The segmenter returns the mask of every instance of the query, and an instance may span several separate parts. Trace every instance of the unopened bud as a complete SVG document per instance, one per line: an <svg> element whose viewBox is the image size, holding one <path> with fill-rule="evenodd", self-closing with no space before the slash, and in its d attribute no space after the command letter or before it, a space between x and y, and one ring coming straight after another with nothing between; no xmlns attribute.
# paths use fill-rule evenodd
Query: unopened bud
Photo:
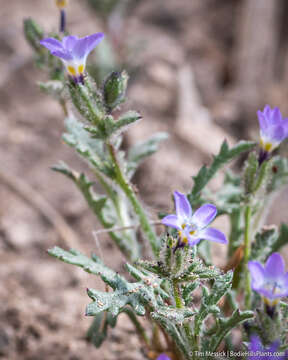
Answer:
<svg viewBox="0 0 288 360"><path fill-rule="evenodd" d="M108 111L111 112L118 106L125 101L126 91L127 87L128 77L127 73L124 71L120 72L115 72L111 73L105 81L104 83L103 94L104 100Z"/></svg>
<svg viewBox="0 0 288 360"><path fill-rule="evenodd" d="M40 44L40 42L43 38L44 36L44 32L40 26L33 20L33 19L29 18L24 20L24 33L27 40L30 45L38 52L43 52L43 48Z"/></svg>

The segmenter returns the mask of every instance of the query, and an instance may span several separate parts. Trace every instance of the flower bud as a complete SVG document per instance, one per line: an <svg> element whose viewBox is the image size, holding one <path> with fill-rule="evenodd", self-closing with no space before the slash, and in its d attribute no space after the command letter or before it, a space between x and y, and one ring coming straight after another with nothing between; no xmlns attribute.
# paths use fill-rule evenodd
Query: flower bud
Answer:
<svg viewBox="0 0 288 360"><path fill-rule="evenodd" d="M127 87L128 77L127 73L124 71L120 72L112 72L105 81L104 84L103 93L104 101L108 111L111 112L118 106L125 101L126 91Z"/></svg>
<svg viewBox="0 0 288 360"><path fill-rule="evenodd" d="M29 18L24 20L24 30L25 36L29 44L38 52L42 52L43 50L42 46L40 44L40 40L42 40L44 35L44 31L41 28L33 19Z"/></svg>

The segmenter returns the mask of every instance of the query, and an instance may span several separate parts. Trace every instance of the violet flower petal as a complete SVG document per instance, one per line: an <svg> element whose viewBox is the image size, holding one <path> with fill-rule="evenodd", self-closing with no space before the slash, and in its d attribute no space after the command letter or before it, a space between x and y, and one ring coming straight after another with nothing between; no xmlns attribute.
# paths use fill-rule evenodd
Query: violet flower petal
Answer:
<svg viewBox="0 0 288 360"><path fill-rule="evenodd" d="M189 246L194 246L198 244L202 239L202 238L197 237L193 237L188 235L188 242Z"/></svg>
<svg viewBox="0 0 288 360"><path fill-rule="evenodd" d="M68 61L73 60L73 56L68 52L66 51L62 51L58 50L56 51L52 51L51 54L66 61Z"/></svg>
<svg viewBox="0 0 288 360"><path fill-rule="evenodd" d="M266 118L259 109L257 112L259 124L261 130L265 131L268 126L266 119Z"/></svg>
<svg viewBox="0 0 288 360"><path fill-rule="evenodd" d="M171 360L170 357L169 358L166 354L162 353L164 354L160 354L157 358L156 360Z"/></svg>
<svg viewBox="0 0 288 360"><path fill-rule="evenodd" d="M71 51L73 50L73 48L78 40L79 38L76 36L68 36L64 37L62 41L63 45L63 46L66 50Z"/></svg>
<svg viewBox="0 0 288 360"><path fill-rule="evenodd" d="M63 49L62 43L58 40L53 38L46 38L42 40L39 43L45 47L50 51L64 50Z"/></svg>
<svg viewBox="0 0 288 360"><path fill-rule="evenodd" d="M201 238L206 240L223 244L227 244L229 242L224 234L224 233L217 229L209 227L201 231L199 235Z"/></svg>
<svg viewBox="0 0 288 360"><path fill-rule="evenodd" d="M89 53L96 47L99 42L103 39L104 35L103 33L96 33L78 40L75 44L73 48L73 53L76 58L86 58Z"/></svg>
<svg viewBox="0 0 288 360"><path fill-rule="evenodd" d="M269 153L275 149L288 135L288 119L284 119L279 109L276 106L273 110L269 105L266 105L263 111L258 111L257 114L260 127L261 147L265 152Z"/></svg>
<svg viewBox="0 0 288 360"><path fill-rule="evenodd" d="M267 260L265 267L265 274L267 278L271 278L276 279L283 276L285 272L285 264L282 256L278 253L273 253Z"/></svg>
<svg viewBox="0 0 288 360"><path fill-rule="evenodd" d="M174 198L176 210L176 213L180 221L183 219L183 221L186 219L190 219L192 215L192 209L190 204L186 196L183 194L179 192L175 191L174 194Z"/></svg>
<svg viewBox="0 0 288 360"><path fill-rule="evenodd" d="M196 225L199 229L203 229L205 227L214 220L215 217L217 213L217 209L214 205L210 204L204 204L206 205L202 205L199 209L197 209L192 217L192 223Z"/></svg>
<svg viewBox="0 0 288 360"><path fill-rule="evenodd" d="M249 261L248 263L248 267L251 275L252 281L252 289L257 291L264 283L265 279L265 273L264 269L260 263L256 261Z"/></svg>
<svg viewBox="0 0 288 360"><path fill-rule="evenodd" d="M166 226L173 227L171 228L181 229L181 224L179 224L179 220L177 216L178 215L168 215L162 219L161 222Z"/></svg>
<svg viewBox="0 0 288 360"><path fill-rule="evenodd" d="M281 142L285 137L285 131L283 126L281 125L274 125L270 127L269 132L269 136L271 140L277 142Z"/></svg>
<svg viewBox="0 0 288 360"><path fill-rule="evenodd" d="M256 335L252 335L250 339L249 351L254 352L263 350L263 348L260 338ZM251 357L250 358L251 360Z"/></svg>

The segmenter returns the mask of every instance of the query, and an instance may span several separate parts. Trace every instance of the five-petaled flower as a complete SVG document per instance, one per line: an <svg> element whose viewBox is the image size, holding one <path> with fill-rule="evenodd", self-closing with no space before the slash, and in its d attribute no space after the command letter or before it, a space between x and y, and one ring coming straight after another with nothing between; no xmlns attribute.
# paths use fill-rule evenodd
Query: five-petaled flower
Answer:
<svg viewBox="0 0 288 360"><path fill-rule="evenodd" d="M196 245L200 240L204 239L224 244L228 242L224 234L220 231L214 228L207 227L213 220L217 214L217 210L215 206L211 204L206 204L197 209L193 215L192 212L192 208L186 196L179 192L175 191L174 196L176 211L176 215L168 215L162 219L162 223L167 226L178 229L179 241L182 246L187 244L191 246Z"/></svg>
<svg viewBox="0 0 288 360"><path fill-rule="evenodd" d="M260 157L262 161L265 160L272 151L279 146L282 141L288 137L288 118L283 118L279 109L276 106L273 110L269 105L266 105L263 111L258 110L257 112L260 128L260 142L261 152Z"/></svg>
<svg viewBox="0 0 288 360"><path fill-rule="evenodd" d="M250 341L249 348L249 352L253 355L249 356L249 360L270 360L274 359L283 360L287 359L287 352L285 355L284 351L282 355L278 349L279 349L280 342L278 341L273 342L268 348L265 348L262 344L261 340L260 339L257 335L252 335Z"/></svg>
<svg viewBox="0 0 288 360"><path fill-rule="evenodd" d="M160 354L157 358L156 360L171 360L170 357L169 358L166 354L162 353L164 354Z"/></svg>
<svg viewBox="0 0 288 360"><path fill-rule="evenodd" d="M104 37L104 33L96 33L89 36L83 38L79 38L76 36L67 36L63 38L62 42L54 38L47 38L43 39L40 43L48 49L51 53L53 55L61 59L65 66L69 74L73 79L77 83L84 83L84 74L86 63L86 59L89 54L98 44Z"/></svg>
<svg viewBox="0 0 288 360"><path fill-rule="evenodd" d="M266 304L270 306L275 306L281 297L282 298L288 296L288 272L285 274L285 265L284 261L282 257L279 253L273 253L267 260L265 267L256 261L250 261L248 265L252 279L252 289L262 295Z"/></svg>

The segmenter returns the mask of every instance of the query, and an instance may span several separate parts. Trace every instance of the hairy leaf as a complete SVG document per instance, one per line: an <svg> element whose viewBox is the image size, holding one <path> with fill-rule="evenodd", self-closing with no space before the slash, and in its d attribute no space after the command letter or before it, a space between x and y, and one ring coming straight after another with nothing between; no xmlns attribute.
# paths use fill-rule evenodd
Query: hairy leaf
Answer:
<svg viewBox="0 0 288 360"><path fill-rule="evenodd" d="M200 193L217 172L219 170L226 164L244 152L246 152L254 148L256 144L252 142L241 141L233 147L229 148L227 143L228 142L224 141L221 147L219 154L214 157L213 161L210 167L204 166L202 167L197 175L193 177L194 183L193 189L189 195L189 199L192 203L196 197L197 199L200 195Z"/></svg>
<svg viewBox="0 0 288 360"><path fill-rule="evenodd" d="M154 319L161 317L163 317L169 320L175 324L177 324L182 325L185 320L190 318L195 315L195 312L188 308L185 308L181 309L170 306L159 306L156 311L152 312L151 314Z"/></svg>
<svg viewBox="0 0 288 360"><path fill-rule="evenodd" d="M205 348L202 350L207 350L213 352L217 351L219 345L226 335L234 328L243 322L254 317L254 311L241 311L238 309L233 312L232 317L226 318L218 318L216 324L212 330L209 330L209 340L205 344Z"/></svg>
<svg viewBox="0 0 288 360"><path fill-rule="evenodd" d="M257 260L261 262L265 262L268 256L273 252L272 249L276 246L274 245L276 242L278 237L279 240L278 233L276 227L268 227L270 228L265 228L260 231L262 232L257 233L255 237L255 240L252 245L251 252L251 257L250 255L251 260Z"/></svg>
<svg viewBox="0 0 288 360"><path fill-rule="evenodd" d="M214 314L218 312L217 308L217 304L221 297L225 295L227 291L231 288L232 282L233 272L229 272L225 274L220 276L215 279L214 283L210 292L207 291L209 290L205 287L202 288L202 302L200 308L198 312L195 316L195 335L199 335L201 330L204 326L204 321L209 314L214 313Z"/></svg>
<svg viewBox="0 0 288 360"><path fill-rule="evenodd" d="M156 320L165 331L173 340L176 344L179 349L180 349L187 359L190 359L189 348L189 344L186 342L180 327L176 325L171 321L165 317L162 316L157 313L152 313L151 316L154 320Z"/></svg>
<svg viewBox="0 0 288 360"><path fill-rule="evenodd" d="M164 291L159 289L159 286L154 286L155 279L147 282L147 277L142 281L131 283L129 283L126 279L104 265L96 255L92 255L92 259L89 258L75 250L66 251L58 247L55 247L47 251L49 254L67 263L82 267L86 272L101 276L102 280L114 290L113 292L104 292L92 289L88 289L88 295L94 301L86 307L86 315L90 316L94 316L103 311L109 311L114 316L118 315L126 305L130 305L138 315L144 316L145 312L145 306L155 309L164 304L159 294L162 294L166 296Z"/></svg>
<svg viewBox="0 0 288 360"><path fill-rule="evenodd" d="M110 177L114 175L111 170L111 166L108 166L104 151L104 144L102 140L97 139L93 139L85 129L84 125L80 122L71 114L65 121L67 132L63 135L63 139L65 143L72 147L76 149L76 151L94 167L101 172Z"/></svg>
<svg viewBox="0 0 288 360"><path fill-rule="evenodd" d="M101 276L104 282L105 282L114 289L117 287L116 275L119 279L119 275L109 268L105 266L101 260L94 254L93 254L91 259L84 255L80 252L76 250L72 249L70 251L66 251L56 246L53 248L48 250L48 253L53 256L66 263L78 266L83 268L86 272Z"/></svg>
<svg viewBox="0 0 288 360"><path fill-rule="evenodd" d="M278 238L275 241L272 245L270 254L271 253L279 251L282 247L287 245L288 243L288 226L285 224L281 224L281 225Z"/></svg>
<svg viewBox="0 0 288 360"><path fill-rule="evenodd" d="M158 150L159 146L160 143L168 138L168 134L163 132L160 132L155 134L147 140L131 147L128 153L128 161L127 174L129 178L131 178L135 172L140 163L147 157L153 154Z"/></svg>
<svg viewBox="0 0 288 360"><path fill-rule="evenodd" d="M111 200L105 196L96 194L94 191L92 186L93 184L84 174L80 174L75 171L70 169L66 164L62 162L58 165L51 168L56 171L60 172L64 174L72 180L82 193L89 206L104 227L109 229L113 226L117 225L117 217ZM114 242L115 242L120 249L128 258L133 260L137 258L139 254L138 249L136 242L132 243L130 235L123 233L118 233L111 231L109 234ZM110 192L110 197L116 197L116 194L114 194L114 190L111 187ZM106 186L109 187L108 183Z"/></svg>
<svg viewBox="0 0 288 360"><path fill-rule="evenodd" d="M108 330L109 327L114 328L116 325L117 321L117 317L114 317L111 313L107 312L102 312L97 314L94 318L93 322L89 329L87 333L87 340L94 344L96 348L99 348L105 340L107 336Z"/></svg>

